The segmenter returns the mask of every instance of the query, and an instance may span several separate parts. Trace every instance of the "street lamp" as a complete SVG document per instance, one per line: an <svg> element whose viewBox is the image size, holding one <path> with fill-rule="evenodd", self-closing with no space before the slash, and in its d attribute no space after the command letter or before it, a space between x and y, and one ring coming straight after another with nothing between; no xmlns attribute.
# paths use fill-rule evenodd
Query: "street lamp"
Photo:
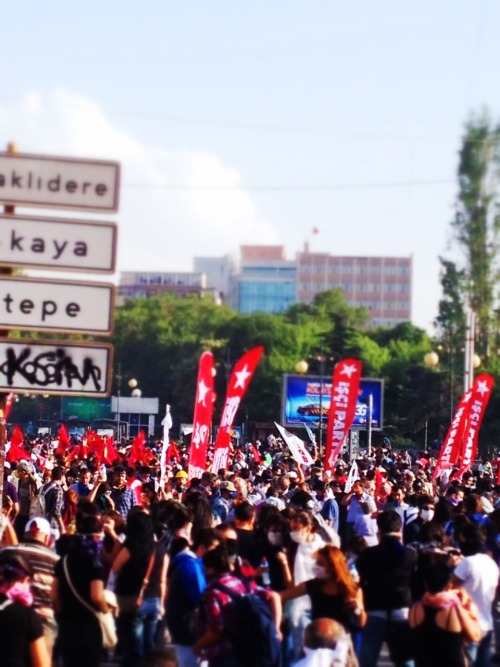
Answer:
<svg viewBox="0 0 500 667"><path fill-rule="evenodd" d="M121 363L118 363L118 367L116 375L117 387L117 400L116 407L117 411L116 416L116 426L117 440L120 441L121 434L120 431L120 407L121 389L121 385L123 378L121 370ZM130 378L128 381L128 386L131 390L131 395L135 397L140 397L142 394L141 390L138 387L138 381L134 378Z"/></svg>

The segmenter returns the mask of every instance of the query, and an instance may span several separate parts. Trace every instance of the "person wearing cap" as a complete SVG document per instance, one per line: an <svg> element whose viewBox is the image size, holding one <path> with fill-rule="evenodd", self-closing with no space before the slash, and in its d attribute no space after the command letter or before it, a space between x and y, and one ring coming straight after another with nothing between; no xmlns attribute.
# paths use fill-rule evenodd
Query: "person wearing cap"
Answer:
<svg viewBox="0 0 500 667"><path fill-rule="evenodd" d="M232 494L236 494L237 490L233 482L229 481L222 481L219 485L214 499L212 503L212 510L217 517L219 517L221 522L226 522L232 507Z"/></svg>
<svg viewBox="0 0 500 667"><path fill-rule="evenodd" d="M175 475L174 482L175 488L180 499L187 487L188 481L188 476L187 472L183 470L179 470Z"/></svg>
<svg viewBox="0 0 500 667"><path fill-rule="evenodd" d="M51 540L51 525L45 518L35 517L26 524L23 541L14 546L6 547L1 553L7 552L23 558L29 566L32 573L31 589L34 598L32 606L42 622L43 632L49 652L51 654L57 630L50 595L54 574L54 568L60 557L50 548Z"/></svg>

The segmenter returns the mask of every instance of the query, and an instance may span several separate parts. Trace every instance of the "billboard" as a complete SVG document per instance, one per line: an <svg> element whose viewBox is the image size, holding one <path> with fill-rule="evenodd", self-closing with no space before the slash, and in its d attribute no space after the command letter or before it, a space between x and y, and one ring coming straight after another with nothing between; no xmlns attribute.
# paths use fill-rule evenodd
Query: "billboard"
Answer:
<svg viewBox="0 0 500 667"><path fill-rule="evenodd" d="M331 379L325 379L321 380L320 376L294 375L285 374L283 378L282 399L282 422L287 428L306 424L313 427L318 427L321 418L323 424L327 424L332 384ZM355 416L352 428L367 429L368 423L369 399L371 394L373 404L372 411L372 430L383 430L383 381L379 379L366 379L362 378L357 403Z"/></svg>

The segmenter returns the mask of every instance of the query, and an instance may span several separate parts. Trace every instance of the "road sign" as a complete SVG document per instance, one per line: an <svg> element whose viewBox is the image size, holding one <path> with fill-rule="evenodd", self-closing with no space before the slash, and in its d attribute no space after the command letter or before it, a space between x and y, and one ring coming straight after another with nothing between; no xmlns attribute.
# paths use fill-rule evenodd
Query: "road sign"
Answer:
<svg viewBox="0 0 500 667"><path fill-rule="evenodd" d="M119 193L120 167L118 163L105 161L55 157L13 153L0 153L0 201L8 205L16 205L70 209L112 213L118 211Z"/></svg>
<svg viewBox="0 0 500 667"><path fill-rule="evenodd" d="M27 392L31 394L49 394L68 396L72 395L103 396L109 395L111 388L111 375L113 348L109 344L73 343L66 341L19 340L0 338L0 391L19 392Z"/></svg>
<svg viewBox="0 0 500 667"><path fill-rule="evenodd" d="M60 270L71 270L88 272L111 273L115 272L115 264L117 237L117 227L116 223L51 218L17 215L0 215L0 266L14 266Z"/></svg>
<svg viewBox="0 0 500 667"><path fill-rule="evenodd" d="M4 277L0 275L0 329L42 330L47 331L95 334L110 334L113 326L114 302L114 285L101 283L61 281L44 279Z"/></svg>

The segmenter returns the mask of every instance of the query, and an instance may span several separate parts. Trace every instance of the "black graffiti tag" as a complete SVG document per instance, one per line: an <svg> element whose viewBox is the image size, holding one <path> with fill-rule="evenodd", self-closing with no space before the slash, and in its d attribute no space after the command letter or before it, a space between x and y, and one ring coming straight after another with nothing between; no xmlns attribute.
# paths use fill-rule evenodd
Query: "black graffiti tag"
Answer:
<svg viewBox="0 0 500 667"><path fill-rule="evenodd" d="M94 364L91 358L84 358L81 371L74 363L64 348L60 348L39 354L30 360L31 350L26 347L16 357L16 351L12 348L8 348L6 352L6 360L0 367L0 373L6 376L9 387L16 384L15 379L16 374L25 379L33 387L44 387L52 385L71 389L74 381L80 383L83 388L89 382L97 392L101 389L101 369Z"/></svg>

